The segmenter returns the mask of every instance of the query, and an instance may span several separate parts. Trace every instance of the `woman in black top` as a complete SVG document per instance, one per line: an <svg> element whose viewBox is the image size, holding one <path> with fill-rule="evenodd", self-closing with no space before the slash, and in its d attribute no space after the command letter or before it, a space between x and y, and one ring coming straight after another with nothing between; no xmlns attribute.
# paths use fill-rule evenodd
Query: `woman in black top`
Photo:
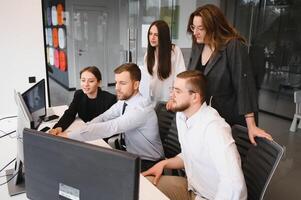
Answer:
<svg viewBox="0 0 301 200"><path fill-rule="evenodd" d="M68 109L64 113L58 122L50 131L50 133L55 134L62 132L68 128L72 124L75 118L78 113L79 118L86 122L90 121L110 108L116 101L116 96L108 92L101 90L100 86L102 78L101 79L101 74L98 68L94 66L90 66L85 68L80 72L81 90L77 90L74 95L74 97Z"/></svg>
<svg viewBox="0 0 301 200"><path fill-rule="evenodd" d="M187 28L187 32L192 35L193 42L190 60L188 66L188 70L198 70L203 72L207 80L207 103L211 104L230 125L240 124L248 128L249 137L252 143L256 143L254 139L257 136L272 139L270 135L263 130L257 127L255 120L258 110L258 97L253 74L252 68L250 64L247 49L246 41L228 22L219 8L214 5L208 4L196 9L190 16Z"/></svg>

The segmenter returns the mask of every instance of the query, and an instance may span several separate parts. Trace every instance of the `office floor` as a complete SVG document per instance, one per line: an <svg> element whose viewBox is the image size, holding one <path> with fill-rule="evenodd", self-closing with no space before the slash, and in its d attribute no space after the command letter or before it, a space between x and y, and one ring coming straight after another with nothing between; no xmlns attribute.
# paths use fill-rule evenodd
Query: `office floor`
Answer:
<svg viewBox="0 0 301 200"><path fill-rule="evenodd" d="M301 129L297 130L295 133L289 132L289 129L291 121L280 119L280 118L263 113L260 113L259 118L260 116L259 126L271 133L275 141L283 146L285 146L286 150L285 154L278 167L273 177L266 193L265 199L269 200L284 199L294 200L297 199L301 199L300 181L301 179Z"/></svg>
<svg viewBox="0 0 301 200"><path fill-rule="evenodd" d="M264 113L259 113L259 126L264 129L272 135L275 141L286 148L286 152L277 169L274 175L268 188L264 199L269 200L288 199L290 200L301 199L301 192L299 184L300 184L301 176L301 129L297 130L295 133L289 132L289 129L291 121L286 120ZM68 106L72 99L74 91L69 92L52 80L51 79L49 83L51 91L55 91L51 97L52 106L62 105L67 104ZM114 87L104 89L114 93Z"/></svg>

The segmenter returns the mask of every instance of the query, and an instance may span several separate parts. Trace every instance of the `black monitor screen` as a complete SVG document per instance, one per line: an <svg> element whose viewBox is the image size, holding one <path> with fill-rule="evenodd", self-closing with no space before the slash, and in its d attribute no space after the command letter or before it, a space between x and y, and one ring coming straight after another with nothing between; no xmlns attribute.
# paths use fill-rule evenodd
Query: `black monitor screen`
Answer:
<svg viewBox="0 0 301 200"><path fill-rule="evenodd" d="M37 129L41 122L43 117L46 115L46 108L45 89L45 80L43 79L37 83L22 94L22 96L32 116L34 123L34 129Z"/></svg>
<svg viewBox="0 0 301 200"><path fill-rule="evenodd" d="M109 200L113 199L130 200L138 200L139 194L140 161L138 156L124 151L119 151L60 137L30 129L24 129L23 135L25 168L25 175L26 193L28 198L33 200L38 199L48 200L59 199L81 199L97 200L102 199Z"/></svg>

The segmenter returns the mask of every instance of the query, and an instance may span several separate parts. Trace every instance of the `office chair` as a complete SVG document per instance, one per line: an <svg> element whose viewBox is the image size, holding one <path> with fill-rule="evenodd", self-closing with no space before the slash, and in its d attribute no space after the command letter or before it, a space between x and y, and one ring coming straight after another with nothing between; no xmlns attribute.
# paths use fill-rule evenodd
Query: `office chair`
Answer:
<svg viewBox="0 0 301 200"><path fill-rule="evenodd" d="M167 110L166 107L166 102L158 102L155 109L158 119L159 132L163 147L164 153L166 158L171 158L175 156L181 152L181 148L178 139L178 134L176 124L176 113ZM184 170L171 170L171 172L166 171L165 169L164 174L169 174L174 175L185 176L185 174Z"/></svg>
<svg viewBox="0 0 301 200"><path fill-rule="evenodd" d="M155 110L158 118L158 123L160 136L162 143L166 159L167 158L171 158L175 156L181 152L180 143L179 145L176 123L176 113L167 110L165 106L166 106L166 102L159 102L156 106Z"/></svg>
<svg viewBox="0 0 301 200"><path fill-rule="evenodd" d="M248 136L248 129L239 125L233 125L232 128L232 135L234 139L239 153L241 158L242 164L242 168L247 187L248 193L248 200L262 200L269 183L277 167L284 152L284 148L275 142L274 141L270 141L264 138L256 138L257 147L250 143Z"/></svg>
<svg viewBox="0 0 301 200"><path fill-rule="evenodd" d="M293 120L291 124L290 129L291 132L295 132L296 130L297 124L298 124L298 128L301 128L301 90L297 91L295 91L294 94L294 101L296 105L296 109ZM299 123L298 123L298 119L300 120Z"/></svg>

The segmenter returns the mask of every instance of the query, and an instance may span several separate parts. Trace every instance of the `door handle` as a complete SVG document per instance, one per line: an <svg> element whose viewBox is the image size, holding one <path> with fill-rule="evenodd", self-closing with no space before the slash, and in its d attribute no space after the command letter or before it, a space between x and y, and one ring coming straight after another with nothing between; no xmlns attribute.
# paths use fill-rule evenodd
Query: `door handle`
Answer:
<svg viewBox="0 0 301 200"><path fill-rule="evenodd" d="M85 52L85 50L80 49L77 51L81 52Z"/></svg>

